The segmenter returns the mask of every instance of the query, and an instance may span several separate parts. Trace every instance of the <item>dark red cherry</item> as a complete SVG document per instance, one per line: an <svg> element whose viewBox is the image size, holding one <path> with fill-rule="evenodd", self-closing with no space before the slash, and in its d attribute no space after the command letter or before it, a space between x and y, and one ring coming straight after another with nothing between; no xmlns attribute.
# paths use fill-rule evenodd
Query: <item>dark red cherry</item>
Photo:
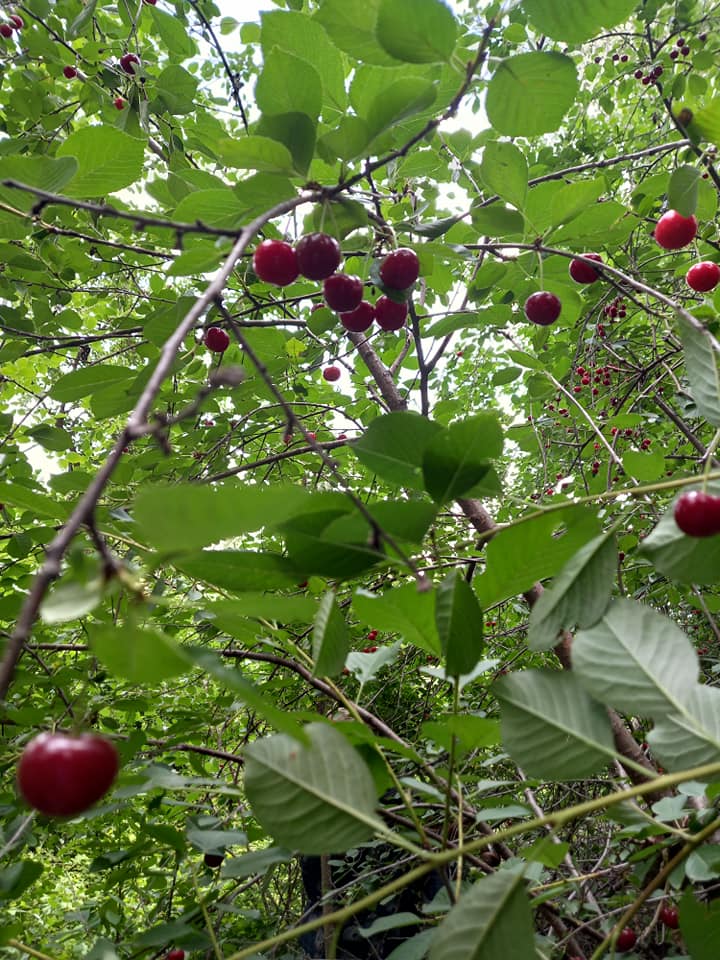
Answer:
<svg viewBox="0 0 720 960"><path fill-rule="evenodd" d="M313 233L302 237L295 246L297 261L300 273L306 278L317 281L326 279L336 271L341 261L342 256L340 246L336 239L324 233Z"/></svg>
<svg viewBox="0 0 720 960"><path fill-rule="evenodd" d="M283 241L272 239L266 239L259 244L253 255L253 269L260 280L281 287L286 286L294 282L299 274L299 267L296 253L290 244Z"/></svg>
<svg viewBox="0 0 720 960"><path fill-rule="evenodd" d="M352 311L361 303L363 295L363 282L359 277L340 273L336 273L324 280L323 291L325 302L331 309L339 313L344 313Z"/></svg>
<svg viewBox="0 0 720 960"><path fill-rule="evenodd" d="M675 502L674 509L674 518L677 525L682 532L693 537L708 537L720 533L720 498L701 490L693 490L682 493Z"/></svg>
<svg viewBox="0 0 720 960"><path fill-rule="evenodd" d="M382 282L385 286L392 289L403 290L411 286L417 280L419 273L419 261L415 252L408 248L399 248L386 256L380 265L379 271Z"/></svg>
<svg viewBox="0 0 720 960"><path fill-rule="evenodd" d="M363 300L353 311L341 313L340 318L341 322L345 329L351 332L363 332L369 329L372 325L375 315L375 311L373 305L367 301Z"/></svg>
<svg viewBox="0 0 720 960"><path fill-rule="evenodd" d="M570 262L569 272L572 279L578 283L585 284L592 284L599 278L600 274L591 266L578 259L575 259ZM602 257L595 253L586 253L582 255L586 258L602 263Z"/></svg>
<svg viewBox="0 0 720 960"><path fill-rule="evenodd" d="M383 296L375 302L375 318L379 326L386 331L395 331L401 329L405 324L408 312L408 306L406 302L397 302L387 297Z"/></svg>
<svg viewBox="0 0 720 960"><path fill-rule="evenodd" d="M230 341L228 334L223 329L216 327L210 327L206 332L204 339L204 343L211 352L222 353L228 348Z"/></svg>
<svg viewBox="0 0 720 960"><path fill-rule="evenodd" d="M665 249L679 249L690 243L696 237L698 225L696 216L684 217L675 210L669 210L659 219L654 232L654 236L658 244Z"/></svg>
<svg viewBox="0 0 720 960"><path fill-rule="evenodd" d="M720 267L717 263L710 261L702 261L690 267L686 275L686 280L689 286L694 290L700 292L707 292L714 289L720 281Z"/></svg>
<svg viewBox="0 0 720 960"><path fill-rule="evenodd" d="M541 291L533 294L526 300L524 307L524 311L528 319L533 323L544 326L552 324L558 317L561 311L561 302L556 295L546 291Z"/></svg>

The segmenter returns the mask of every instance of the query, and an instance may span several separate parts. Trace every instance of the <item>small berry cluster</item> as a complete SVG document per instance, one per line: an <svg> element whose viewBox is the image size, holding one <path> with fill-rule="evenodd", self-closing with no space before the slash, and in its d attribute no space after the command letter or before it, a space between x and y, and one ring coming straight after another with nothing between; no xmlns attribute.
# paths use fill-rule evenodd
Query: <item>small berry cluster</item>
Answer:
<svg viewBox="0 0 720 960"><path fill-rule="evenodd" d="M664 72L663 66L659 64L656 64L645 74L642 69L637 69L634 73L634 77L639 80L645 87L652 83L657 82Z"/></svg>
<svg viewBox="0 0 720 960"><path fill-rule="evenodd" d="M616 297L612 302L604 307L603 312L606 318L612 320L625 318L627 313L624 301L621 297Z"/></svg>
<svg viewBox="0 0 720 960"><path fill-rule="evenodd" d="M10 39L13 35L15 31L19 31L24 28L25 24L23 18L17 14L13 14L8 17L8 22L0 23L0 36L6 39Z"/></svg>
<svg viewBox="0 0 720 960"><path fill-rule="evenodd" d="M349 332L366 332L375 320L384 331L397 331L405 325L408 313L407 299L397 300L385 295L379 297L374 305L363 299L364 283L359 277L337 272L342 256L339 244L334 238L322 233L312 233L302 237L294 247L283 241L270 239L262 241L253 254L253 268L257 276L265 282L282 287L292 283L301 275L311 280L323 281L323 293L325 304L339 315L342 324ZM381 263L379 269L381 281L387 290L403 293L413 285L419 276L419 260L414 251L407 248L400 248L388 254Z"/></svg>

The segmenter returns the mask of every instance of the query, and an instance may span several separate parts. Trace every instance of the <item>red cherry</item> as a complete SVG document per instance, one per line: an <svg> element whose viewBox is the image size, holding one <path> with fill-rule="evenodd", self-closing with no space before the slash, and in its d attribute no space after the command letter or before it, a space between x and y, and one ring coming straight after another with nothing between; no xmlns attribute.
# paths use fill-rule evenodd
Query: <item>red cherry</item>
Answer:
<svg viewBox="0 0 720 960"><path fill-rule="evenodd" d="M135 75L137 71L136 68L140 63L140 59L136 54L128 52L122 55L119 62L122 70L129 75Z"/></svg>
<svg viewBox="0 0 720 960"><path fill-rule="evenodd" d="M361 303L363 295L363 282L359 277L340 273L336 273L324 280L323 291L325 302L331 309L339 313L354 311Z"/></svg>
<svg viewBox="0 0 720 960"><path fill-rule="evenodd" d="M395 331L401 329L405 324L408 312L408 306L406 302L399 303L387 297L383 296L376 301L375 308L375 318L379 326L386 331Z"/></svg>
<svg viewBox="0 0 720 960"><path fill-rule="evenodd" d="M343 440L341 441L347 440L347 434L343 433L342 433L338 435L337 440L339 441Z"/></svg>
<svg viewBox="0 0 720 960"><path fill-rule="evenodd" d="M363 332L369 329L373 322L375 315L375 311L373 305L367 301L363 301L352 311L339 314L341 322L345 329L351 332Z"/></svg>
<svg viewBox="0 0 720 960"><path fill-rule="evenodd" d="M9 20L16 30L20 30L24 28L25 24L24 20L20 15L16 14L9 15Z"/></svg>
<svg viewBox="0 0 720 960"><path fill-rule="evenodd" d="M291 443L293 438L292 433L285 433L283 436L283 440L286 445Z"/></svg>
<svg viewBox="0 0 720 960"><path fill-rule="evenodd" d="M77 69L74 66L68 65L63 68L63 75L68 79L72 79L77 77L78 73Z"/></svg>
<svg viewBox="0 0 720 960"><path fill-rule="evenodd" d="M32 739L23 750L17 770L17 781L20 792L30 806L48 816L73 816L86 810L107 793L116 777L119 761L115 746L108 740L92 732L76 736L59 733L44 732Z"/></svg>
<svg viewBox="0 0 720 960"><path fill-rule="evenodd" d="M690 243L696 237L698 225L696 216L684 217L674 210L669 210L659 219L654 232L654 236L658 244L665 249L679 249Z"/></svg>
<svg viewBox="0 0 720 960"><path fill-rule="evenodd" d="M580 260L575 259L571 261L569 268L569 273L572 279L578 283L585 284L592 284L599 278L600 274L591 266ZM582 255L586 258L602 263L602 257L595 253L586 253Z"/></svg>
<svg viewBox="0 0 720 960"><path fill-rule="evenodd" d="M541 291L533 294L526 300L524 307L524 311L528 319L532 322L539 325L550 325L557 319L561 311L561 302L557 296L547 291Z"/></svg>
<svg viewBox="0 0 720 960"><path fill-rule="evenodd" d="M408 248L401 248L388 254L380 264L379 273L383 284L387 287L392 289L403 290L409 287L417 280L419 273L419 261L415 252Z"/></svg>
<svg viewBox="0 0 720 960"><path fill-rule="evenodd" d="M8 23L0 23L0 36L7 39L11 38L13 35L13 27Z"/></svg>
<svg viewBox="0 0 720 960"><path fill-rule="evenodd" d="M143 3L154 6L157 2L157 0L143 0Z"/></svg>
<svg viewBox="0 0 720 960"><path fill-rule="evenodd" d="M253 269L260 280L281 287L289 285L297 279L299 272L297 257L294 249L286 242L272 239L268 239L261 242L253 254Z"/></svg>
<svg viewBox="0 0 720 960"><path fill-rule="evenodd" d="M677 929L679 926L679 914L678 909L674 906L666 905L662 907L659 916L660 922L672 929Z"/></svg>
<svg viewBox="0 0 720 960"><path fill-rule="evenodd" d="M323 371L323 376L326 381L330 382L334 382L338 380L341 376L341 372L340 368L334 365L326 367Z"/></svg>
<svg viewBox="0 0 720 960"><path fill-rule="evenodd" d="M307 435L307 439L310 440L315 441L316 439L316 433L314 432L308 432Z"/></svg>
<svg viewBox="0 0 720 960"><path fill-rule="evenodd" d="M125 105L125 101L122 97L118 97L113 100L114 107L120 111L124 109Z"/></svg>
<svg viewBox="0 0 720 960"><path fill-rule="evenodd" d="M165 960L184 960L185 956L185 950L177 948L172 950L167 953Z"/></svg>
<svg viewBox="0 0 720 960"><path fill-rule="evenodd" d="M212 352L222 353L227 349L230 343L229 335L223 329L216 327L210 327L206 332L204 339L205 346Z"/></svg>
<svg viewBox="0 0 720 960"><path fill-rule="evenodd" d="M204 856L204 864L211 868L216 868L220 867L224 859L224 855L220 854L206 853ZM181 952L184 956L184 951L172 951L175 952ZM148 0L144 1L148 3Z"/></svg>
<svg viewBox="0 0 720 960"><path fill-rule="evenodd" d="M674 505L674 518L677 525L682 532L693 537L708 537L720 533L720 498L699 490L681 493Z"/></svg>
<svg viewBox="0 0 720 960"><path fill-rule="evenodd" d="M633 929L628 927L623 929L618 936L616 943L616 951L620 953L628 952L633 949L637 940L637 936Z"/></svg>
<svg viewBox="0 0 720 960"><path fill-rule="evenodd" d="M710 261L702 261L693 265L688 271L686 275L686 280L689 286L694 290L700 292L707 292L714 289L720 281L720 267L717 263Z"/></svg>
<svg viewBox="0 0 720 960"><path fill-rule="evenodd" d="M332 275L337 269L342 258L340 246L336 239L324 233L313 233L302 237L296 245L295 249L299 271L305 277L312 280L323 280Z"/></svg>

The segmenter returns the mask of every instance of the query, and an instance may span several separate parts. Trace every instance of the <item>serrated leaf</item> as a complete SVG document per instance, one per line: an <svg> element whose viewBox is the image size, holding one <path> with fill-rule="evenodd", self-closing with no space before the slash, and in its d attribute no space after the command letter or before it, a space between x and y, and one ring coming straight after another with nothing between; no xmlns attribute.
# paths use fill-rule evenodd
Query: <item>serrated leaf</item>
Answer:
<svg viewBox="0 0 720 960"><path fill-rule="evenodd" d="M481 576L475 578L474 585L482 604L486 609L493 604L531 588L535 582L556 575L575 554L579 548L601 532L600 524L595 513L582 506L573 506L559 513L540 514L496 534L486 547L486 572Z"/></svg>
<svg viewBox="0 0 720 960"><path fill-rule="evenodd" d="M554 131L559 127L579 92L579 86L576 68L572 60L563 54L533 52L520 54L501 61L488 85L486 105L487 115L494 129L503 135L529 137Z"/></svg>
<svg viewBox="0 0 720 960"><path fill-rule="evenodd" d="M683 711L660 718L646 738L654 754L669 771L676 771L720 761L720 690L712 687L697 685L682 702Z"/></svg>
<svg viewBox="0 0 720 960"><path fill-rule="evenodd" d="M315 662L314 676L334 676L340 673L343 668L350 646L348 630L344 617L337 604L334 592L329 590L322 598L314 620L312 640L313 658Z"/></svg>
<svg viewBox="0 0 720 960"><path fill-rule="evenodd" d="M720 373L718 369L718 356L711 344L707 335L693 326L681 316L678 315L678 326L683 348L687 374L693 398L700 414L714 426L720 426Z"/></svg>
<svg viewBox="0 0 720 960"><path fill-rule="evenodd" d="M190 670L191 664L181 648L168 636L160 632L127 624L110 627L95 627L90 632L90 642L96 656L111 674L135 684L152 684L184 674Z"/></svg>
<svg viewBox="0 0 720 960"><path fill-rule="evenodd" d="M470 673L478 662L483 650L483 614L476 597L470 585L458 572L450 574L437 588L436 593L435 619L446 663L447 674L454 676Z"/></svg>
<svg viewBox="0 0 720 960"><path fill-rule="evenodd" d="M700 170L694 166L686 164L678 167L673 171L669 179L667 194L669 208L675 210L683 216L688 217L695 214L697 206L698 192L698 186L700 179Z"/></svg>
<svg viewBox="0 0 720 960"><path fill-rule="evenodd" d="M581 778L596 773L615 756L613 735L606 709L586 692L572 671L527 670L508 674L495 682L493 689L501 705L501 725L502 743L515 762L531 776L554 780Z"/></svg>
<svg viewBox="0 0 720 960"><path fill-rule="evenodd" d="M578 631L574 639L572 651L573 672L592 696L609 706L636 716L650 716L681 712L681 705L694 688L698 678L698 661L692 644L675 623L648 607L627 599L617 599L610 607L601 621L589 629Z"/></svg>
<svg viewBox="0 0 720 960"><path fill-rule="evenodd" d="M528 187L528 166L524 154L517 146L509 142L491 141L484 149L481 167L481 176L488 188L522 211L524 205Z"/></svg>
<svg viewBox="0 0 720 960"><path fill-rule="evenodd" d="M312 495L304 487L287 485L267 486L232 482L221 487L186 483L170 485L149 485L140 489L132 512L139 535L156 548L165 552L186 552L260 529L268 519L275 525L303 512Z"/></svg>
<svg viewBox="0 0 720 960"><path fill-rule="evenodd" d="M561 630L577 625L584 627L592 626L604 613L610 599L617 563L617 553L613 536L604 534L582 546L555 578L551 587L545 589L531 611L528 632L528 644L532 650L549 650L557 643L558 634Z"/></svg>
<svg viewBox="0 0 720 960"><path fill-rule="evenodd" d="M75 130L58 146L57 157L73 157L77 162L79 169L62 191L69 197L84 198L101 197L129 186L140 179L143 168L145 145L143 140L130 136L115 127L104 125L95 125Z"/></svg>
<svg viewBox="0 0 720 960"><path fill-rule="evenodd" d="M466 891L437 929L430 949L429 960L531 960L536 954L531 911L522 873L507 871L498 872L475 883L470 890Z"/></svg>
<svg viewBox="0 0 720 960"><path fill-rule="evenodd" d="M281 845L309 854L339 853L370 838L379 824L375 815L376 798L372 775L358 753L337 730L325 723L311 723L304 728L310 744L302 747L294 740L282 734L254 741L245 751L245 787L254 815Z"/></svg>
<svg viewBox="0 0 720 960"><path fill-rule="evenodd" d="M442 503L466 494L488 473L491 460L501 456L503 447L503 436L502 429L496 416L488 413L471 417L453 424L443 430L434 437L424 451L422 466L425 488L437 503Z"/></svg>
<svg viewBox="0 0 720 960"><path fill-rule="evenodd" d="M576 0L524 0L523 6L532 24L542 33L546 34L556 40L574 44L590 39L598 33L613 27L630 17L637 5L637 0L605 0L601 3L591 4L578 4Z"/></svg>
<svg viewBox="0 0 720 960"><path fill-rule="evenodd" d="M418 592L416 584L412 583L387 590L382 594L378 595L362 590L357 590L353 598L353 609L357 617L373 628L386 632L398 633L405 641L414 644L432 655L439 655L441 651L440 643L435 622L435 591Z"/></svg>
<svg viewBox="0 0 720 960"><path fill-rule="evenodd" d="M226 139L218 141L213 145L219 159L229 166L241 169L251 169L273 173L292 173L293 167L293 160L290 152L285 145L265 136L247 136L241 139Z"/></svg>
<svg viewBox="0 0 720 960"><path fill-rule="evenodd" d="M413 63L430 63L449 60L454 50L457 37L457 24L449 7L441 0L381 0L378 11L376 33L378 42L388 54L398 60Z"/></svg>
<svg viewBox="0 0 720 960"><path fill-rule="evenodd" d="M421 471L423 453L428 444L444 429L439 425L416 413L400 411L391 413L374 419L360 438L351 445L351 449L362 463L385 480L415 489L424 489Z"/></svg>
<svg viewBox="0 0 720 960"><path fill-rule="evenodd" d="M41 619L46 623L51 624L67 622L81 617L88 613L100 603L103 597L103 582L98 579L87 583L73 582L57 584L46 596L40 608Z"/></svg>

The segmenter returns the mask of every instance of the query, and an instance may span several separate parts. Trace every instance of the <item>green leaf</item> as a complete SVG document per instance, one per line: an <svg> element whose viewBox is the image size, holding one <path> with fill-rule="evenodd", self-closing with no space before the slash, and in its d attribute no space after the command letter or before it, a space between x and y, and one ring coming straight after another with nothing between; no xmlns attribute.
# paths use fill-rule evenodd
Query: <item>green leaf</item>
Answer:
<svg viewBox="0 0 720 960"><path fill-rule="evenodd" d="M313 159L316 143L316 124L304 113L293 112L274 115L262 115L256 129L258 135L284 145L290 153L294 167L301 174L306 174Z"/></svg>
<svg viewBox="0 0 720 960"><path fill-rule="evenodd" d="M501 706L501 729L503 745L513 759L528 775L551 780L582 778L600 771L615 755L613 735L606 709L585 692L574 671L526 670L502 677L492 686Z"/></svg>
<svg viewBox="0 0 720 960"><path fill-rule="evenodd" d="M645 557L663 574L676 583L687 583L715 585L720 577L720 536L701 538L687 536L678 528L673 515L674 503L668 506L655 528L643 541L640 546L640 553Z"/></svg>
<svg viewBox="0 0 720 960"><path fill-rule="evenodd" d="M61 193L66 184L74 177L78 169L78 162L72 157L59 158L26 156L20 157L0 157L0 181L12 180L52 193ZM37 196L8 187L0 186L0 197L16 209L28 211L37 203Z"/></svg>
<svg viewBox="0 0 720 960"><path fill-rule="evenodd" d="M280 863L284 864L290 862L293 858L292 852L281 847L274 846L252 851L239 857L229 858L224 861L221 871L222 878L239 878L257 875L261 876L267 873L270 868Z"/></svg>
<svg viewBox="0 0 720 960"><path fill-rule="evenodd" d="M418 78L409 78L395 81L373 100L364 119L370 136L375 137L411 116L423 111L433 104L437 95L436 85L432 82Z"/></svg>
<svg viewBox="0 0 720 960"><path fill-rule="evenodd" d="M553 198L551 206L551 222L553 226L568 223L587 211L600 197L607 189L607 184L603 178L597 178L592 180L585 180L575 183L567 184L558 191Z"/></svg>
<svg viewBox="0 0 720 960"><path fill-rule="evenodd" d="M19 509L31 511L41 517L58 518L65 518L69 512L67 504L45 495L20 484L6 483L0 482L0 503L9 504Z"/></svg>
<svg viewBox="0 0 720 960"><path fill-rule="evenodd" d="M579 85L575 65L569 57L558 53L542 53L534 52L521 54L503 60L496 70L488 85L486 108L488 117L495 130L508 136L529 137L554 131L559 127L579 92Z"/></svg>
<svg viewBox="0 0 720 960"><path fill-rule="evenodd" d="M489 461L500 456L503 449L503 433L497 417L492 413L478 415L453 424L434 437L423 454L422 467L425 487L436 502L446 502L469 492L488 471L490 465Z"/></svg>
<svg viewBox="0 0 720 960"><path fill-rule="evenodd" d="M353 609L356 616L375 629L399 634L405 641L413 644L433 655L440 655L441 647L435 621L435 593L431 591L419 592L415 582L387 590L379 595L362 590L357 590L353 597Z"/></svg>
<svg viewBox="0 0 720 960"><path fill-rule="evenodd" d="M617 566L617 553L613 535L603 534L581 547L560 572L550 588L546 588L531 610L528 632L528 644L532 650L549 650L556 644L561 630L575 626L588 627L593 625L604 613L610 600Z"/></svg>
<svg viewBox="0 0 720 960"><path fill-rule="evenodd" d="M471 672L478 662L483 650L483 614L476 597L470 585L458 571L450 574L437 588L435 617L448 675L457 676Z"/></svg>
<svg viewBox="0 0 720 960"><path fill-rule="evenodd" d="M380 0L323 0L321 7L314 17L325 29L336 47L355 59L364 63L397 66L398 61L389 55L378 42L376 35L376 25Z"/></svg>
<svg viewBox="0 0 720 960"><path fill-rule="evenodd" d="M276 486L247 484L231 481L226 485L214 486L186 483L169 486L162 484L141 487L132 510L139 534L157 549L167 553L186 552L260 529L270 520L272 524L277 524L303 512L312 496L305 487L280 484Z"/></svg>
<svg viewBox="0 0 720 960"><path fill-rule="evenodd" d="M601 532L599 521L593 512L582 506L575 506L558 513L541 514L496 534L486 546L486 572L475 579L474 586L484 608L530 589L536 581L555 576L574 555L580 547Z"/></svg>
<svg viewBox="0 0 720 960"><path fill-rule="evenodd" d="M61 143L57 151L57 157L72 157L78 162L77 172L62 191L69 197L84 198L101 197L129 186L140 178L143 169L145 141L130 136L115 127L100 125L76 129Z"/></svg>
<svg viewBox="0 0 720 960"><path fill-rule="evenodd" d="M13 900L18 898L40 877L44 870L43 864L39 862L30 860L21 860L1 870L0 871L0 900Z"/></svg>
<svg viewBox="0 0 720 960"><path fill-rule="evenodd" d="M671 174L668 186L668 204L670 208L674 209L684 217L689 217L696 212L698 196L698 187L701 172L697 167L685 164L678 167Z"/></svg>
<svg viewBox="0 0 720 960"><path fill-rule="evenodd" d="M521 210L524 206L528 188L528 166L524 155L518 147L509 142L491 141L484 149L481 167L481 175L484 182L489 189L511 204Z"/></svg>
<svg viewBox="0 0 720 960"><path fill-rule="evenodd" d="M71 40L76 38L83 32L83 28L91 23L94 16L97 4L97 0L89 0L82 8L80 12L73 20L67 29L67 39Z"/></svg>
<svg viewBox="0 0 720 960"><path fill-rule="evenodd" d="M665 471L665 459L661 451L628 451L622 454L623 466L628 475L645 482L651 482L662 477Z"/></svg>
<svg viewBox="0 0 720 960"><path fill-rule="evenodd" d="M135 684L152 684L181 675L189 671L191 665L184 653L169 637L157 631L127 623L121 626L105 627L94 627L90 632L91 647L100 661L113 675Z"/></svg>
<svg viewBox="0 0 720 960"><path fill-rule="evenodd" d="M305 730L310 742L308 746L301 746L294 740L283 734L254 741L245 750L245 788L254 814L263 826L281 845L309 854L338 853L369 839L379 824L375 816L376 796L371 773L361 757L340 733L328 724L310 723Z"/></svg>
<svg viewBox="0 0 720 960"><path fill-rule="evenodd" d="M716 900L706 904L697 899L693 887L687 887L680 904L680 927L683 940L693 960L715 960L718 940L720 936L720 905Z"/></svg>
<svg viewBox="0 0 720 960"><path fill-rule="evenodd" d="M234 599L217 601L202 605L203 614L211 619L222 629L227 629L223 624L233 624L239 619L260 619L287 624L300 622L307 624L312 622L317 611L317 602L310 597L300 596L283 596L269 593L247 592Z"/></svg>
<svg viewBox="0 0 720 960"><path fill-rule="evenodd" d="M654 754L669 771L676 771L720 761L720 690L713 687L696 685L684 699L681 712L668 715L659 719L647 738Z"/></svg>
<svg viewBox="0 0 720 960"><path fill-rule="evenodd" d="M91 366L78 369L59 377L54 383L50 390L51 398L61 403L73 402L112 386L128 381L128 378L134 375L134 371L127 367L102 364L96 364Z"/></svg>
<svg viewBox="0 0 720 960"><path fill-rule="evenodd" d="M314 676L335 676L341 672L350 648L350 641L346 622L342 613L337 605L334 591L328 591L321 601L314 620L312 639L312 655L315 662Z"/></svg>
<svg viewBox="0 0 720 960"><path fill-rule="evenodd" d="M698 661L692 644L675 623L648 607L627 599L620 599L613 602L601 621L589 629L579 631L575 636L572 650L573 672L591 695L607 705L636 716L650 716L681 712L680 706L695 687L698 675Z"/></svg>
<svg viewBox="0 0 720 960"><path fill-rule="evenodd" d="M249 551L217 550L204 550L173 560L173 567L195 579L201 580L219 588L237 592L275 589L294 585L304 577L304 572L280 554Z"/></svg>
<svg viewBox="0 0 720 960"><path fill-rule="evenodd" d="M42 424L28 431L28 434L34 441L47 450L60 452L72 449L73 445L73 436L63 429L46 424Z"/></svg>
<svg viewBox="0 0 720 960"><path fill-rule="evenodd" d="M192 223L199 222L209 226L220 228L233 229L241 223L247 212L248 206L238 194L238 189L227 188L199 190L191 193L182 199L176 206L173 216L178 222L187 222Z"/></svg>
<svg viewBox="0 0 720 960"><path fill-rule="evenodd" d="M387 414L373 420L359 439L352 444L351 448L361 463L387 481L418 490L423 490L422 467L423 452L429 444L443 429L440 425L416 413L401 411Z"/></svg>
<svg viewBox="0 0 720 960"><path fill-rule="evenodd" d="M339 199L325 205L315 207L305 223L305 232L323 231L341 240L358 228L365 227L368 222L367 209L357 201L349 199Z"/></svg>
<svg viewBox="0 0 720 960"><path fill-rule="evenodd" d="M45 623L52 624L67 622L83 617L100 603L104 594L102 581L98 579L87 583L75 581L56 584L47 595L40 608L40 616Z"/></svg>
<svg viewBox="0 0 720 960"><path fill-rule="evenodd" d="M214 147L219 159L226 165L243 169L251 169L274 173L291 173L293 169L293 159L287 147L273 139L262 136L250 136L242 139L227 139L217 142Z"/></svg>
<svg viewBox="0 0 720 960"><path fill-rule="evenodd" d="M261 40L264 53L278 47L312 65L320 75L325 102L339 111L345 111L347 103L344 60L336 45L331 43L327 33L318 19L311 18L303 13L288 11L261 12L262 33Z"/></svg>
<svg viewBox="0 0 720 960"><path fill-rule="evenodd" d="M197 52L196 46L181 17L170 14L153 5L150 10L155 30L170 54L181 59L185 59L195 56Z"/></svg>
<svg viewBox="0 0 720 960"><path fill-rule="evenodd" d="M692 395L700 415L716 427L720 426L720 373L718 369L718 357L706 334L693 326L678 314L677 321L683 347L686 369Z"/></svg>
<svg viewBox="0 0 720 960"><path fill-rule="evenodd" d="M601 3L591 4L579 4L574 0L523 0L523 7L532 24L539 31L557 40L572 44L578 44L628 19L637 6L637 0L605 0Z"/></svg>
<svg viewBox="0 0 720 960"><path fill-rule="evenodd" d="M430 949L429 960L529 960L536 956L532 916L522 873L506 870L494 874L479 881L466 891L437 929Z"/></svg>
<svg viewBox="0 0 720 960"><path fill-rule="evenodd" d="M313 121L317 119L322 109L322 84L317 70L306 61L277 47L265 55L263 68L256 85L255 95L257 104L264 114L300 113L305 114Z"/></svg>
<svg viewBox="0 0 720 960"><path fill-rule="evenodd" d="M690 127L693 136L697 136L712 143L716 143L720 138L720 96L712 99L701 108L694 113Z"/></svg>
<svg viewBox="0 0 720 960"><path fill-rule="evenodd" d="M449 60L455 47L457 36L457 24L449 7L441 0L380 0L376 30L377 40L386 52L398 60L414 63L430 63Z"/></svg>
<svg viewBox="0 0 720 960"><path fill-rule="evenodd" d="M152 109L158 112L167 112L173 115L182 116L193 112L195 106L194 102L199 80L177 64L171 64L164 69L157 78L156 85L157 98L152 102Z"/></svg>

